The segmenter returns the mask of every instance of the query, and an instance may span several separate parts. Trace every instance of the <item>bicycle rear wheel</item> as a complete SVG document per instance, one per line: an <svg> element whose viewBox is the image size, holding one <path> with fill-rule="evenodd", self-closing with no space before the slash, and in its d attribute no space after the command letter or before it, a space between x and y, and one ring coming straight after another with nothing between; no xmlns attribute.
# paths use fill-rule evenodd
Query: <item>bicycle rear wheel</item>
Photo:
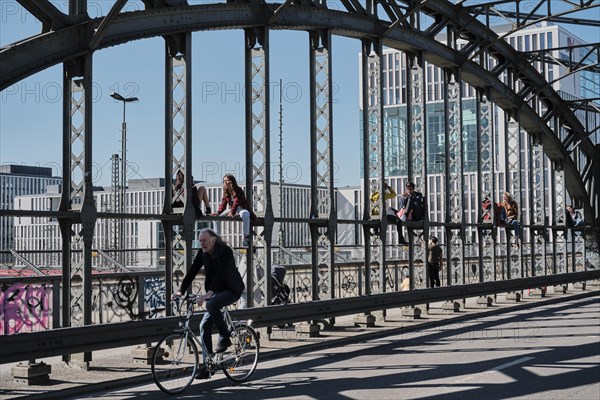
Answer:
<svg viewBox="0 0 600 400"><path fill-rule="evenodd" d="M244 323L237 323L234 328L235 332L231 338L232 345L222 354L220 363L223 371L228 378L235 382L242 382L248 379L256 369L260 347L258 337L253 328Z"/></svg>
<svg viewBox="0 0 600 400"><path fill-rule="evenodd" d="M192 338L183 333L172 333L160 340L155 348L151 362L151 368L153 377L156 384L161 390L169 394L175 394L180 393L187 389L192 383L194 379L199 361L199 353L197 347Z"/></svg>

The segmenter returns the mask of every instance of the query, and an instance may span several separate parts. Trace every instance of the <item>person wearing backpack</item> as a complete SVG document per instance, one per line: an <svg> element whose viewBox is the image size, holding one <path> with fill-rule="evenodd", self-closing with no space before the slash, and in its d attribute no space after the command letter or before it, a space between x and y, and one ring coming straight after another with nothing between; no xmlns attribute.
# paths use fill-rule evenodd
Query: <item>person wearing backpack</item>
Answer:
<svg viewBox="0 0 600 400"><path fill-rule="evenodd" d="M407 221L421 221L424 217L424 202L422 193L415 190L415 186L414 182L410 181L405 184L405 192L400 197L399 203L400 209L398 210L391 207L387 208L388 221L394 222L397 226L400 245L407 245L408 243L404 238L402 231L402 222Z"/></svg>

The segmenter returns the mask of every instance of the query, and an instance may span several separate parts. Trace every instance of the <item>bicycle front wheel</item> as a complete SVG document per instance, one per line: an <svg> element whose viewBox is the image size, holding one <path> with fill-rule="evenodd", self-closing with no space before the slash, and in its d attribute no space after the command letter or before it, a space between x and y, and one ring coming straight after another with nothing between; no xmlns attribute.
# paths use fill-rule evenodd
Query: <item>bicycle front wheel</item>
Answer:
<svg viewBox="0 0 600 400"><path fill-rule="evenodd" d="M164 392L170 394L175 394L180 393L187 389L193 382L196 372L199 360L199 353L197 347L192 338L184 332L180 333L173 333L160 340L154 350L151 365L152 375L157 386Z"/></svg>
<svg viewBox="0 0 600 400"><path fill-rule="evenodd" d="M237 323L231 338L232 345L222 355L220 364L223 371L228 378L235 382L242 382L248 379L255 370L257 366L260 347L258 337L253 328L244 323Z"/></svg>

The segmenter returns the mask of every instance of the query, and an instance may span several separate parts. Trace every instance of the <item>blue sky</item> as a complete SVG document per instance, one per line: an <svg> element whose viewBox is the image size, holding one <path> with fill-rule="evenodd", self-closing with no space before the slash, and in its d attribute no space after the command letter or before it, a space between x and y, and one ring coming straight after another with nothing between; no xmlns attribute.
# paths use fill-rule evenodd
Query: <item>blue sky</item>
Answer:
<svg viewBox="0 0 600 400"><path fill-rule="evenodd" d="M94 55L93 152L94 182L99 185L110 185L111 154L120 152L122 105L109 96L112 91L139 98L140 102L127 105L128 157L130 178L149 178L163 176L164 138L164 42L162 38L153 38L98 51ZM193 34L193 172L195 179L219 183L224 172L241 176L244 166L244 99L242 90L244 83L244 39L242 30L197 32ZM0 164L12 163L55 167L54 172L60 175L62 122L62 65L43 71L0 92ZM284 176L290 183L310 183L308 63L308 33L302 32L272 31L270 37L271 57L270 72L273 85L271 100L272 178L278 180L279 80L283 80ZM332 44L334 97L333 121L334 135L335 185L358 185L360 172L358 58L361 42L335 36ZM0 0L0 44L5 45L39 33L41 25L14 0ZM106 0L88 0L91 17L107 14L113 2ZM566 26L570 30L589 41L589 28ZM130 1L124 9L141 8L138 1ZM68 2L52 2L64 12Z"/></svg>
<svg viewBox="0 0 600 400"><path fill-rule="evenodd" d="M120 153L122 106L108 95L114 90L126 96L137 96L141 101L127 105L127 157L131 178L147 178L163 176L164 142L164 42L162 38L153 38L99 51L94 54L93 79L94 83L93 134L94 181L102 185L110 184L110 158L113 153ZM241 177L244 165L244 46L243 30L199 32L193 34L193 172L195 179L221 183L223 173L233 173ZM56 66L24 80L0 93L0 164L14 163L47 166L59 166L61 161L62 97L61 66ZM279 79L283 81L284 178L292 183L310 183L308 63L308 34L304 32L273 31L270 36L271 56L271 81L274 85L271 102L272 155L272 179L278 179L279 151ZM333 74L334 92L334 150L336 154L336 185L351 185L359 183L358 55L361 43L343 38L334 38L332 52L334 59ZM1 11L0 43L4 45L39 32L39 24L15 1L0 0ZM105 15L112 1L99 1Z"/></svg>

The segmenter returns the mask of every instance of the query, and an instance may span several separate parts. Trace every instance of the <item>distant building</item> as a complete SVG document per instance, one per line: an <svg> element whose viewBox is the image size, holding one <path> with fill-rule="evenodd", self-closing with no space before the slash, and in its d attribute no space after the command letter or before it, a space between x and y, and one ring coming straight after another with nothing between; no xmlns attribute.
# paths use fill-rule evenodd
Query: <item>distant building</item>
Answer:
<svg viewBox="0 0 600 400"><path fill-rule="evenodd" d="M408 164L407 147L407 82L406 78L407 62L405 53L395 49L385 48L381 57L382 69L382 79L384 154L384 173L389 183L398 190L399 194L403 192L403 181L407 179ZM533 65L565 100L571 100L587 98L600 99L600 74L591 70L572 75L565 79L559 79L570 72L563 62L569 59L568 47L586 43L560 26L544 22L506 36L504 40L516 49L525 52L561 47L563 49L552 51L552 56L557 62L544 64L537 60ZM427 201L430 221L444 221L445 159L444 85L444 74L441 68L425 62L424 70L425 98L426 106L425 121L427 164L427 184L428 192L424 194ZM477 198L477 117L475 89L464 82L462 88L462 122L463 144L462 150L464 193L463 203L466 223L476 223L480 212L481 199ZM497 202L501 200L501 194L505 189L505 172L503 161L507 156L505 152L505 112L495 105L492 110L494 135L496 142L494 158L497 162L494 166L496 173ZM600 113L586 113L582 110L576 113L584 126L597 127L600 121ZM595 143L600 143L600 130L589 129L592 133L590 139ZM573 54L573 61L577 62L588 52L581 49ZM510 26L491 27L500 35L509 32ZM522 216L529 216L530 204L522 204ZM444 236L444 229L433 228L431 233L440 237ZM525 141L520 153L527 154L530 143ZM475 229L467 231L467 241L474 239ZM520 189L526 194L529 189L527 179ZM521 171L523 176L529 175L529 166L525 165ZM551 181L547 160L545 181ZM417 186L423 186L423 177L416 176ZM362 72L359 71L359 90L362 90ZM579 160L579 170L584 170L585 160ZM589 65L599 61L592 56L588 60ZM362 210L362 196L356 204ZM447 37L443 35L437 39L443 41ZM459 46L467 44L459 40ZM359 59L359 70L363 69ZM360 173L364 180L364 170ZM360 109L364 107L361 100ZM361 133L361 150L363 145Z"/></svg>
<svg viewBox="0 0 600 400"><path fill-rule="evenodd" d="M125 220L126 243L121 245L114 229L115 219L98 218L96 225L93 244L95 264L99 268L103 266L108 269L118 269L110 259L121 260L126 267L158 267L164 259L165 240L163 227L160 221L151 219ZM37 266L61 267L60 252L62 240L58 223L55 219L44 217L30 217L24 216L18 218L15 224L15 243L14 248L30 262ZM163 178L130 180L127 190L126 213L143 214L161 214L163 209L165 184ZM274 215L289 219L308 218L311 192L309 185L286 184L282 186L282 202L279 201L280 191L279 185L273 184L271 188L272 192ZM311 246L310 227L307 223L291 221L283 223L280 236L280 224L276 223L273 230L272 243L274 248L281 244L289 256L293 255L297 260L306 254L305 248ZM18 196L16 201L20 210L57 210L61 194L58 186L48 186L45 193ZM241 222L235 221L221 222L221 235L232 247L241 247L243 238ZM97 188L93 193L98 213L111 212L112 188ZM217 211L222 195L222 185L206 185L212 210ZM343 206L339 213L339 218L347 219L354 218L353 209L351 214L346 200L338 193L338 203ZM212 226L214 222L200 219L196 222L193 246L198 248L197 234L200 229ZM338 232L338 236L343 236L346 244L355 244L356 233L353 227L350 233L348 229ZM261 183L254 185L255 192L263 191ZM122 248L127 249L124 259L118 258ZM73 230L77 232L80 228L76 225ZM255 210L259 216L263 210ZM280 213L280 203L283 209ZM182 228L176 226L175 230Z"/></svg>
<svg viewBox="0 0 600 400"><path fill-rule="evenodd" d="M0 166L0 210L22 209L22 200L17 200L15 205L15 198L24 195L45 193L49 185L61 185L61 178L52 176L52 168L22 165L6 164ZM7 251L14 247L14 237L13 228L16 217L0 217L0 250ZM6 261L6 253L0 253L0 261ZM44 205L39 205L40 209L43 209Z"/></svg>

